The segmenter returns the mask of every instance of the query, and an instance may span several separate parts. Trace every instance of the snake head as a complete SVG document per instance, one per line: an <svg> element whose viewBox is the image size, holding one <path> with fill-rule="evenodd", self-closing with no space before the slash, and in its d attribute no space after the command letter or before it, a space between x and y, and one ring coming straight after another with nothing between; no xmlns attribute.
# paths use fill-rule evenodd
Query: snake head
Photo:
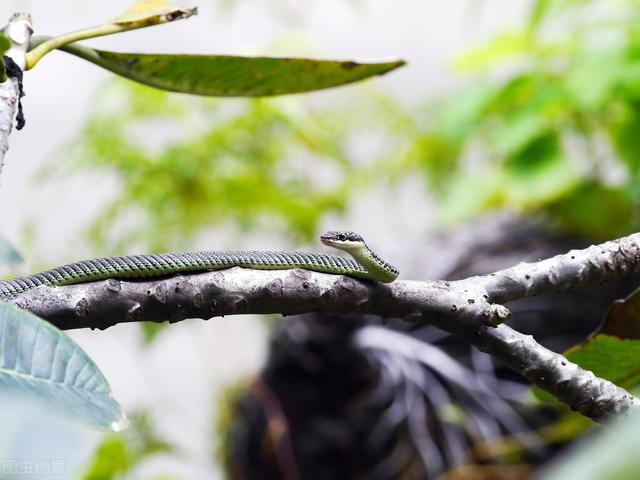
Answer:
<svg viewBox="0 0 640 480"><path fill-rule="evenodd" d="M364 239L357 233L349 231L329 231L320 236L321 242L328 246L348 251L358 249L360 249L365 246Z"/></svg>

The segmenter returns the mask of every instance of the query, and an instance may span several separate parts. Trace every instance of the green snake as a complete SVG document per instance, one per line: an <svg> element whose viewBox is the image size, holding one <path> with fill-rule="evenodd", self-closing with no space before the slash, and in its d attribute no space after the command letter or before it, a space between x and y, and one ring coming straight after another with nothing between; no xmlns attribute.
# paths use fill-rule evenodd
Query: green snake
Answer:
<svg viewBox="0 0 640 480"><path fill-rule="evenodd" d="M0 298L12 296L43 285L52 286L78 284L108 279L151 278L186 272L218 270L236 267L264 270L303 269L332 274L341 275L384 282L392 282L398 277L399 270L378 257L366 244L361 236L353 232L341 231L337 232L331 231L321 235L321 241L326 245L348 252L354 259L338 256L316 253L255 251L215 251L184 253L153 254L107 257L72 263L39 273L10 280L0 281Z"/></svg>

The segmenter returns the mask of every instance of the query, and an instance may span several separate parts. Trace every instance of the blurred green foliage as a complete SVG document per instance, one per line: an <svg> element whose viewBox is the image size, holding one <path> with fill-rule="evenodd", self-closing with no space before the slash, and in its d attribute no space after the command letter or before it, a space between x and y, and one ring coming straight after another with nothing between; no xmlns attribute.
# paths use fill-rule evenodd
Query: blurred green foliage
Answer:
<svg viewBox="0 0 640 480"><path fill-rule="evenodd" d="M604 428L598 430L589 437L584 439L574 448L562 455L558 455L553 463L536 477L541 480L576 480L580 479L603 480L619 480L636 478L640 469L640 457L636 454L640 427L640 413L635 410L626 415L620 416Z"/></svg>
<svg viewBox="0 0 640 480"><path fill-rule="evenodd" d="M521 28L499 34L486 44L463 53L454 61L465 86L430 106L429 117L405 154L404 166L422 168L430 185L440 192L442 219L447 222L465 219L488 209L507 208L523 211L542 211L558 226L568 231L598 238L619 235L638 228L638 175L640 164L640 138L636 133L640 127L640 27L637 3L632 1L547 1L533 2L529 19Z"/></svg>
<svg viewBox="0 0 640 480"><path fill-rule="evenodd" d="M193 238L213 226L224 224L246 230L256 227L284 232L295 241L306 240L314 235L319 220L324 213L342 211L350 193L368 181L370 172L349 153L348 137L360 128L345 128L356 116L364 120L371 110L377 111L368 118L386 119L385 101L372 100L360 110L355 103L317 112L297 100L289 99L217 101L171 94L116 80L101 91L96 110L77 139L72 142L62 170L56 170L58 175L85 170L98 171L113 175L121 187L90 229L90 239L100 251L121 251L133 245L154 251L188 247Z"/></svg>
<svg viewBox="0 0 640 480"><path fill-rule="evenodd" d="M128 429L121 433L110 433L106 435L96 449L85 470L75 478L79 480L111 480L129 478L140 478L135 474L135 468L145 460L159 454L176 454L175 448L157 434L147 413L139 412L130 417L131 424ZM158 480L162 479L167 480L174 478L169 476L156 476L151 478Z"/></svg>

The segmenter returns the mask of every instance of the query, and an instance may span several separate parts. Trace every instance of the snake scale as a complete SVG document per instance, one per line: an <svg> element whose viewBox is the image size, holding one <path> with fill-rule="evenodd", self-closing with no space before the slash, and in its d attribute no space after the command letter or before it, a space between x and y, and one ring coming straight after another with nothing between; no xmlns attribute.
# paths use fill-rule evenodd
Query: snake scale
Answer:
<svg viewBox="0 0 640 480"><path fill-rule="evenodd" d="M0 281L0 298L9 297L43 285L55 286L84 283L108 279L151 278L186 272L217 270L238 267L264 270L301 269L385 282L391 282L397 278L399 270L378 257L366 244L361 236L356 233L343 231L337 232L330 231L321 236L321 241L326 245L348 252L353 258L316 253L256 251L219 251L136 255L99 258L72 263L39 273L10 280Z"/></svg>

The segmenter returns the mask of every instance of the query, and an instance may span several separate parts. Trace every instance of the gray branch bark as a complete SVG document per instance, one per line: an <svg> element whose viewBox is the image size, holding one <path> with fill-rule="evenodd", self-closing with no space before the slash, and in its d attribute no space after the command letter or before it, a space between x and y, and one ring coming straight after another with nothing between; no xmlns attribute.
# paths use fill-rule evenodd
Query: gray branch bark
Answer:
<svg viewBox="0 0 640 480"><path fill-rule="evenodd" d="M534 263L522 263L512 268L500 271L486 277L481 281L492 302L502 303L550 292L567 291L579 286L601 283L623 277L628 274L640 271L640 234L635 234L590 247L583 250L573 250L568 253Z"/></svg>
<svg viewBox="0 0 640 480"><path fill-rule="evenodd" d="M18 81L14 78L8 78L6 81L0 84L0 176L4 166L4 159L9 147L8 139L14 124L20 93ZM31 38L32 30L30 15L17 13L12 16L7 25L3 28L2 32L11 42L11 48L5 53L24 71L25 63L25 56Z"/></svg>
<svg viewBox="0 0 640 480"><path fill-rule="evenodd" d="M58 287L43 286L15 296L9 301L46 319L62 329L90 327L104 329L121 322L152 321L157 322L240 314L297 314L311 312L342 314L357 313L429 323L463 338L476 347L500 359L535 384L590 418L601 421L639 405L639 401L623 389L582 369L562 356L539 345L532 337L523 335L504 325L495 326L508 318L510 312L499 303L547 292L566 290L581 285L604 282L640 270L640 233L535 263L526 263L488 275L453 282L437 281L422 282L402 280L386 284L302 270L259 271L239 268L174 277L136 281L111 280Z"/></svg>

